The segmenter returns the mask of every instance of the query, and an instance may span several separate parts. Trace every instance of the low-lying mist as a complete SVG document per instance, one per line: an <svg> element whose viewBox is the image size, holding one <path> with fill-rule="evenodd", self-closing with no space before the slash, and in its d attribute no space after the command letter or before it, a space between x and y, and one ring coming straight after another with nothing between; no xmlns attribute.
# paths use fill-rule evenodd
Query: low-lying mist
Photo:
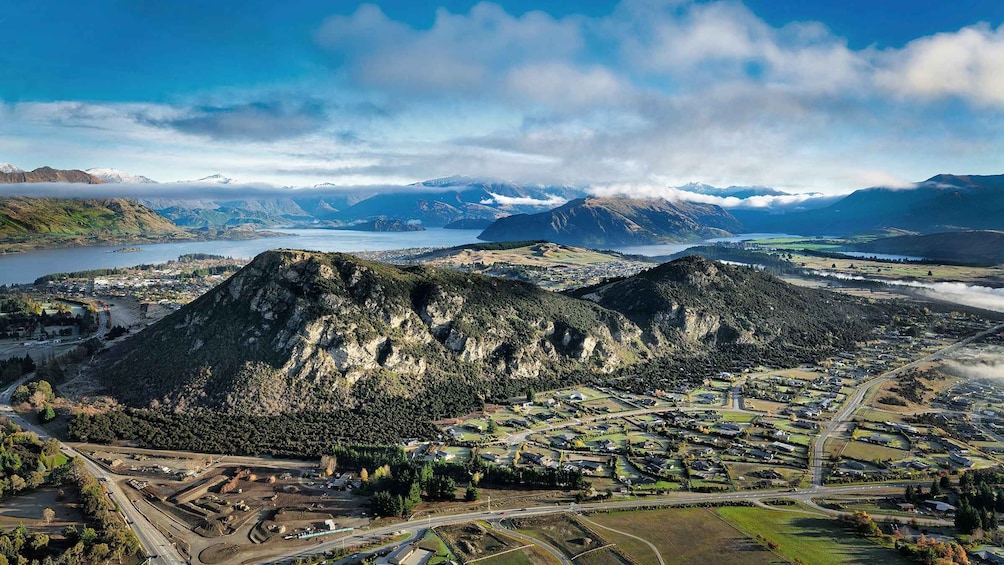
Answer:
<svg viewBox="0 0 1004 565"><path fill-rule="evenodd" d="M999 353L995 354L982 352L979 357L962 362L958 360L945 360L943 366L945 371L951 374L962 377L974 379L993 378L1004 378L1004 354Z"/></svg>
<svg viewBox="0 0 1004 565"><path fill-rule="evenodd" d="M1004 312L1004 288L998 288L954 282L924 282L920 281L883 279L823 271L813 271L814 275L842 280L859 281L874 283L879 283L891 286L908 288L914 290L918 294L934 300L945 301L998 312Z"/></svg>

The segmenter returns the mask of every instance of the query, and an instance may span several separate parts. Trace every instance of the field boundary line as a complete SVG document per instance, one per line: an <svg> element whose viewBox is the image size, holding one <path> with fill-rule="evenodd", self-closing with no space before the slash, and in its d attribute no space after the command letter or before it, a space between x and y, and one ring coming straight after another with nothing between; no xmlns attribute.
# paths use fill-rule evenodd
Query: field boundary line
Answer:
<svg viewBox="0 0 1004 565"><path fill-rule="evenodd" d="M573 561L584 555L597 551L598 551L616 546L616 544L612 543L608 543L608 544L598 547L586 550L570 558Z"/></svg>
<svg viewBox="0 0 1004 565"><path fill-rule="evenodd" d="M531 548L534 546L530 544L529 544L518 547L509 549L499 552L495 553L491 555L470 560L463 562L466 564L474 563L480 561L493 558L497 556L512 552L519 551L529 548Z"/></svg>

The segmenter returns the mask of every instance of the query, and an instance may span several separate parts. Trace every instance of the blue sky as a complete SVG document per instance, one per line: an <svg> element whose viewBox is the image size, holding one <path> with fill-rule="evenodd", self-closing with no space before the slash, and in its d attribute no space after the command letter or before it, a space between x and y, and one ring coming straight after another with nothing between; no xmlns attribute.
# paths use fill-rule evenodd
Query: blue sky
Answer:
<svg viewBox="0 0 1004 565"><path fill-rule="evenodd" d="M0 159L27 169L45 165L67 168L114 167L167 182L220 172L238 179L284 185L405 183L454 173L526 181L637 187L637 191L694 181L840 192L877 184L897 185L941 172L1002 174L1004 78L1004 3L992 1L872 0L781 2L770 0L691 2L683 0L442 2L219 1L39 0L13 3L0 12L7 43L0 53Z"/></svg>

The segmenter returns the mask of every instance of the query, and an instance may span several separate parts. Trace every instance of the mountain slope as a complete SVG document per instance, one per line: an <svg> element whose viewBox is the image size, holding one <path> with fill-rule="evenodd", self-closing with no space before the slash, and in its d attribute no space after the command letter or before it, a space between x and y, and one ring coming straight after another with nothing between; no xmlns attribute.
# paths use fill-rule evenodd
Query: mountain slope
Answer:
<svg viewBox="0 0 1004 565"><path fill-rule="evenodd" d="M132 404L162 406L180 410L212 409L239 413L280 413L310 409L333 410L357 405L374 394L410 396L441 381L466 378L483 386L494 379L534 378L545 372L565 373L580 368L608 369L647 351L637 339L641 332L625 319L594 304L545 291L531 285L450 271L414 267L404 269L342 255L283 250L265 252L225 283L137 336L122 360L101 371L118 397Z"/></svg>
<svg viewBox="0 0 1004 565"><path fill-rule="evenodd" d="M521 214L500 219L483 231L479 239L493 241L539 239L571 245L586 246L606 246L651 244L721 236L741 230L739 222L730 214L718 206L685 202L674 203L664 200L640 200L624 198L603 198L590 197L571 201L550 211L534 214Z"/></svg>
<svg viewBox="0 0 1004 565"><path fill-rule="evenodd" d="M399 267L360 260L349 255L279 250L263 253L225 283L136 336L98 368L111 393L128 404L186 412L273 414L360 409L386 398L449 398L453 411L469 409L485 401L524 391L526 386L583 380L585 374L603 374L675 352L694 354L736 345L750 348L743 356L755 360L757 348L786 348L788 339L797 339L810 357L851 342L869 327L859 323L868 310L847 298L791 286L759 271L688 258L619 281L571 295L548 292L528 284L453 271L419 267ZM825 309L830 313L808 317Z"/></svg>
<svg viewBox="0 0 1004 565"><path fill-rule="evenodd" d="M925 233L965 229L1004 229L1004 175L986 176L965 176L941 174L906 189L870 188L856 191L835 203L823 208L790 214L742 216L746 227L752 231L785 232L806 235L841 235L870 232L885 229L901 229Z"/></svg>
<svg viewBox="0 0 1004 565"><path fill-rule="evenodd" d="M908 255L943 261L991 265L1004 264L1004 231L983 230L939 233L922 235L908 235L878 239L854 246L856 251Z"/></svg>
<svg viewBox="0 0 1004 565"><path fill-rule="evenodd" d="M100 179L106 183L152 184L157 184L157 182L145 176L132 174L113 168L88 168L85 172Z"/></svg>
<svg viewBox="0 0 1004 565"><path fill-rule="evenodd" d="M449 177L441 179L435 179L409 186L407 191L378 194L354 204L340 211L334 218L347 222L379 218L420 221L427 226L442 226L463 219L488 219L492 220L512 214L532 212L562 204L570 197L581 197L584 193L574 188L562 186L524 185L492 180L481 180L464 177Z"/></svg>
<svg viewBox="0 0 1004 565"><path fill-rule="evenodd" d="M722 344L777 345L809 352L830 346L847 347L849 343L838 343L842 336L849 335L862 325L864 312L859 306L843 297L796 286L748 267L723 264L695 256L688 256L659 266L629 278L574 290L571 295L593 301L605 308L619 312L647 331L646 338L652 342Z"/></svg>
<svg viewBox="0 0 1004 565"><path fill-rule="evenodd" d="M0 184L49 182L56 183L72 183L103 184L102 180L83 171L79 170L59 170L48 167L41 167L29 172L20 171L6 172L0 172Z"/></svg>
<svg viewBox="0 0 1004 565"><path fill-rule="evenodd" d="M151 210L130 199L86 199L7 197L0 199L0 238L20 238L42 236L50 237L147 236L189 236L186 232Z"/></svg>

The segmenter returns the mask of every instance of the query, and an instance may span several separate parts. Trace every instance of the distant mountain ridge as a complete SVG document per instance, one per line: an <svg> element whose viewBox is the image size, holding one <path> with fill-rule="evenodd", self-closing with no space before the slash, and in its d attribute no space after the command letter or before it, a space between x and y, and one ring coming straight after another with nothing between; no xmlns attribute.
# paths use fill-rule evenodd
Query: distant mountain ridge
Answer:
<svg viewBox="0 0 1004 565"><path fill-rule="evenodd" d="M103 184L104 180L80 170L59 170L49 167L42 167L26 172L16 168L12 165L7 164L12 172L0 172L0 184L39 183L70 183Z"/></svg>
<svg viewBox="0 0 1004 565"><path fill-rule="evenodd" d="M878 187L859 190L826 207L807 211L774 215L763 213L742 212L739 216L750 231L797 233L803 235L844 235L890 229L899 229L923 233L930 233L960 230L983 230L1004 229L1004 175L983 176L939 174L910 188L890 188Z"/></svg>
<svg viewBox="0 0 1004 565"><path fill-rule="evenodd" d="M524 185L493 180L489 181L457 176L426 181L381 192L374 189L349 190L326 183L316 185L304 194L291 188L287 196L237 198L179 198L162 195L140 198L141 202L182 226L215 227L248 224L271 226L321 222L345 225L367 221L416 221L427 227L440 227L458 220L477 219L493 220L513 213L535 211L563 203L567 198L584 195L583 191L566 186ZM230 185L237 181L221 175L212 176L183 184Z"/></svg>
<svg viewBox="0 0 1004 565"><path fill-rule="evenodd" d="M634 199L619 197L610 198L589 197L574 200L547 212L514 215L497 220L479 235L479 239L487 241L514 241L532 239L548 240L557 243L589 247L656 244L725 236L741 231L743 227L730 213L715 205L686 202L671 202L664 199Z"/></svg>
<svg viewBox="0 0 1004 565"><path fill-rule="evenodd" d="M85 172L100 179L106 183L153 184L158 184L156 181L141 175L136 175L113 168L88 168Z"/></svg>

